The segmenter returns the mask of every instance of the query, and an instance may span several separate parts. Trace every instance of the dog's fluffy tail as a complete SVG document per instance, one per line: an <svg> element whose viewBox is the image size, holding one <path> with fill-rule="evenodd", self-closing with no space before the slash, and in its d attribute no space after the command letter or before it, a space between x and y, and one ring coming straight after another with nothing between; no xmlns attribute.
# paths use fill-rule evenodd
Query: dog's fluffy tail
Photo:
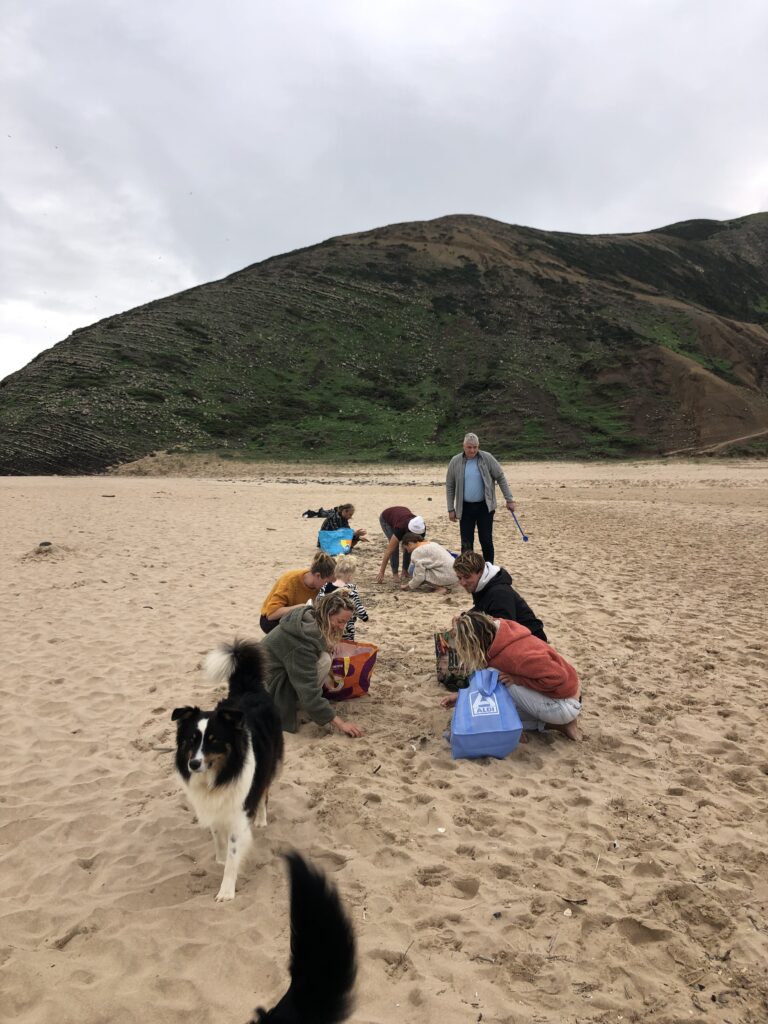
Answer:
<svg viewBox="0 0 768 1024"><path fill-rule="evenodd" d="M323 874L307 864L298 853L290 853L287 857L290 875L291 901L291 937L290 986L278 1004L269 1011L258 1009L254 1021L260 1024L339 1024L349 1016L352 1008L352 994L357 970L354 932L342 906L336 889L327 882Z"/></svg>
<svg viewBox="0 0 768 1024"><path fill-rule="evenodd" d="M264 658L257 642L249 640L240 640L236 638L231 644L224 643L208 653L203 664L204 673L213 683L220 684L229 683L229 696L238 697L247 692L257 692L261 690L264 667Z"/></svg>

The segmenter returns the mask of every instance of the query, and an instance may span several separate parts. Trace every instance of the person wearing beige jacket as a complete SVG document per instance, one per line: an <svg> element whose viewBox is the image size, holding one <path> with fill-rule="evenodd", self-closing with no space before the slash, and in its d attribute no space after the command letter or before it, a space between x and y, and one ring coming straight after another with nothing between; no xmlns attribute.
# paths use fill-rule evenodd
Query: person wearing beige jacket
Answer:
<svg viewBox="0 0 768 1024"><path fill-rule="evenodd" d="M404 548L410 555L413 566L413 577L408 581L403 583L401 589L415 590L423 586L430 589L454 587L457 583L457 577L453 570L454 556L440 544L426 541L417 535L406 532L402 542Z"/></svg>

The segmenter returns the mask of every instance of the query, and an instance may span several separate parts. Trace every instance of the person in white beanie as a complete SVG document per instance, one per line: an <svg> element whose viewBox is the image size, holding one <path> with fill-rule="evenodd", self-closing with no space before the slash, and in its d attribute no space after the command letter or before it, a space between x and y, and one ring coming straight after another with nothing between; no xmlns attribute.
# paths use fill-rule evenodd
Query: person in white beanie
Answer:
<svg viewBox="0 0 768 1024"><path fill-rule="evenodd" d="M383 583L388 560L391 567L393 575L397 579L399 567L399 545L407 531L423 537L426 533L426 525L424 519L405 506L394 506L383 510L379 519L380 525L388 541L381 563L376 582ZM402 578L403 582L409 581L408 569L410 565L410 553L404 550Z"/></svg>
<svg viewBox="0 0 768 1024"><path fill-rule="evenodd" d="M450 460L446 477L446 489L448 513L451 522L460 521L461 552L473 550L476 526L484 560L490 563L494 562L493 522L496 505L495 484L500 486L508 510L515 511L515 504L502 467L490 452L480 450L478 436L473 433L466 433L463 443L463 451Z"/></svg>

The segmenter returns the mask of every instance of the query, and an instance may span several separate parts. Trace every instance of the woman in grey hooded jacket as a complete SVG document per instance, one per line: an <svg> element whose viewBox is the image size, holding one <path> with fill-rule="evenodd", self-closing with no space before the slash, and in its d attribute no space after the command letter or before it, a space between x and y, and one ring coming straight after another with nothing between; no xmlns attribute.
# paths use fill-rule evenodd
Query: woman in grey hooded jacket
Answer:
<svg viewBox="0 0 768 1024"><path fill-rule="evenodd" d="M260 644L268 660L265 687L272 697L281 719L284 731L295 732L298 726L298 711L302 710L318 725L329 725L352 738L364 734L360 727L339 717L334 707L323 695L323 684L331 672L331 652L354 612L352 600L344 591L338 590L325 597L318 598L314 607L308 605L295 609L282 617L279 627L270 632Z"/></svg>

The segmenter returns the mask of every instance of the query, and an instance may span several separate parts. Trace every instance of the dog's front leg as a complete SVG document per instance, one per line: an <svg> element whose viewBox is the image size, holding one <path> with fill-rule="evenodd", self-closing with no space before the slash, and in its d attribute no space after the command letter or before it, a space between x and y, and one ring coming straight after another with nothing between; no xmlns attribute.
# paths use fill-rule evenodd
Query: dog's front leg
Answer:
<svg viewBox="0 0 768 1024"><path fill-rule="evenodd" d="M215 846L215 850L216 862L223 865L226 861L227 841L226 830L222 831L220 827L218 828L212 827L211 831Z"/></svg>
<svg viewBox="0 0 768 1024"><path fill-rule="evenodd" d="M231 827L227 840L226 859L223 879L216 900L220 902L234 899L236 883L240 861L246 855L251 843L250 823L244 814L239 822Z"/></svg>

